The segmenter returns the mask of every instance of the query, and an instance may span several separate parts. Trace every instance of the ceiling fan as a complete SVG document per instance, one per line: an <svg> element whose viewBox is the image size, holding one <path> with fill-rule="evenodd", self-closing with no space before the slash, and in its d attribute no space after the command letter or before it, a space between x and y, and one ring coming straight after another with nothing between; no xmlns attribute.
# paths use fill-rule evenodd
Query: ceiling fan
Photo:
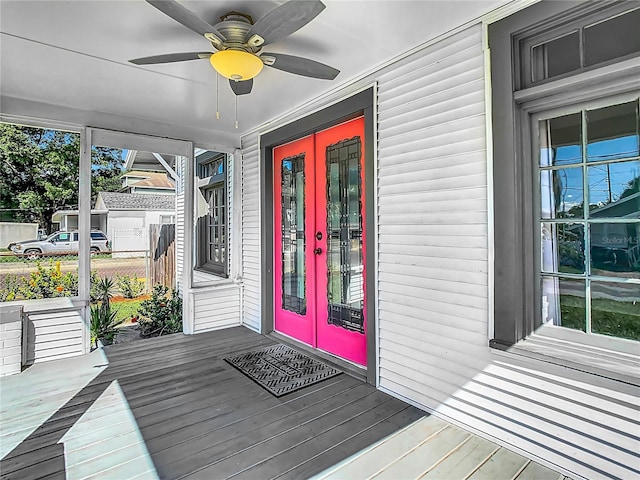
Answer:
<svg viewBox="0 0 640 480"><path fill-rule="evenodd" d="M291 0L273 9L255 23L249 15L233 11L220 17L221 21L214 26L196 16L195 14L174 0L145 0L150 4L165 14L208 40L216 52L193 52L166 54L128 60L135 65L145 65L178 62L202 59L208 59L215 70L228 79L232 90L237 95L243 95L252 92L253 78L260 73L264 65L283 71L313 78L332 80L338 75L339 70L311 59L290 55L262 52L262 47L289 35L301 28L315 18L326 6L319 0Z"/></svg>

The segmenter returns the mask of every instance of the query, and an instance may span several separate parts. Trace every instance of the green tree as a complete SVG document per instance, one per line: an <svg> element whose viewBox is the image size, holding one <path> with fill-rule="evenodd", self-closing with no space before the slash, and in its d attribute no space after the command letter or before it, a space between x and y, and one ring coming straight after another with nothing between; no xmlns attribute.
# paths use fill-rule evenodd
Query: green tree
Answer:
<svg viewBox="0 0 640 480"><path fill-rule="evenodd" d="M54 130L50 130L6 124L0 124L0 210L4 212L3 220L36 222L49 233L52 229L51 218L56 210L78 208L78 190L80 139L78 134ZM92 150L92 189L93 201L98 191L115 191L121 186L118 179L122 172L122 156L120 150L99 147Z"/></svg>

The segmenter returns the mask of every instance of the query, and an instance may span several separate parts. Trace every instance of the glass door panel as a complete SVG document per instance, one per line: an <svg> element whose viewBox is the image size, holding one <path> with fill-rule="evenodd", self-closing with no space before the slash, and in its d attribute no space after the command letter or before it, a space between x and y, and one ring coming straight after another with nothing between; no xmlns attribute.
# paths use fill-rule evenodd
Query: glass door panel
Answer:
<svg viewBox="0 0 640 480"><path fill-rule="evenodd" d="M328 281L327 295L328 307L328 322L346 329L364 333L363 317L364 297L362 237L361 186L361 144L359 136L330 146L326 148L327 182L327 259Z"/></svg>
<svg viewBox="0 0 640 480"><path fill-rule="evenodd" d="M305 263L305 228L304 221L305 217L304 190L305 179L304 172L304 155L283 159L281 168L282 202L281 220L282 230L282 287L283 293L282 308L302 315L306 314L306 299L305 286L306 282Z"/></svg>

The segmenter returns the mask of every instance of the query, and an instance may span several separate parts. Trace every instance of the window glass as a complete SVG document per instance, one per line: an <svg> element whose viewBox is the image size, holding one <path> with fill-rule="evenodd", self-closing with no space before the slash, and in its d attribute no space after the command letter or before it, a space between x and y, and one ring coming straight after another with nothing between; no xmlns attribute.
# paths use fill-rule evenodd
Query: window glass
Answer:
<svg viewBox="0 0 640 480"><path fill-rule="evenodd" d="M591 282L591 329L595 333L634 340L640 340L640 285L629 284L625 283Z"/></svg>
<svg viewBox="0 0 640 480"><path fill-rule="evenodd" d="M594 65L609 60L640 52L640 8L632 11L590 26L585 27L584 32L584 45L585 57L584 62L586 66Z"/></svg>
<svg viewBox="0 0 640 480"><path fill-rule="evenodd" d="M586 331L586 315L585 284L584 280L554 277L543 277L541 290L542 292L542 303L541 308L543 324L558 326L582 331Z"/></svg>
<svg viewBox="0 0 640 480"><path fill-rule="evenodd" d="M541 122L540 135L541 150L540 159L540 167L574 164L582 162L582 121L580 113L577 113L560 117L554 118Z"/></svg>
<svg viewBox="0 0 640 480"><path fill-rule="evenodd" d="M225 209L224 185L217 185L217 186L206 189L205 194L210 214L206 216L207 228L207 249L206 262L221 263L225 257L226 232Z"/></svg>
<svg viewBox="0 0 640 480"><path fill-rule="evenodd" d="M640 223L591 223L590 228L590 242L591 248L590 255L591 259L590 264L591 274L598 275L616 276L625 273L636 273L635 277L640 278L640 254ZM636 286L640 291L640 285ZM626 277L629 275L620 275Z"/></svg>
<svg viewBox="0 0 640 480"><path fill-rule="evenodd" d="M589 206L591 218L618 218L622 217L633 218L640 218L640 160L611 163L590 166L587 168L589 189Z"/></svg>
<svg viewBox="0 0 640 480"><path fill-rule="evenodd" d="M583 185L583 172L582 168L564 168L566 169L548 170L542 170L540 174L541 214L543 219L564 218L582 218L584 214Z"/></svg>
<svg viewBox="0 0 640 480"><path fill-rule="evenodd" d="M577 31L534 47L532 51L532 59L534 66L533 70L534 82L566 73L579 69L581 67L580 56L580 35Z"/></svg>
<svg viewBox="0 0 640 480"><path fill-rule="evenodd" d="M638 102L636 101L587 111L587 136L588 140L587 149L588 161L592 162L633 157L639 156L638 113Z"/></svg>
<svg viewBox="0 0 640 480"><path fill-rule="evenodd" d="M570 273L583 274L585 270L584 239L584 228L582 224L574 223L542 223L541 230L541 255L542 271L550 273Z"/></svg>
<svg viewBox="0 0 640 480"><path fill-rule="evenodd" d="M69 241L70 239L70 234L68 233L60 233L57 238L56 241Z"/></svg>

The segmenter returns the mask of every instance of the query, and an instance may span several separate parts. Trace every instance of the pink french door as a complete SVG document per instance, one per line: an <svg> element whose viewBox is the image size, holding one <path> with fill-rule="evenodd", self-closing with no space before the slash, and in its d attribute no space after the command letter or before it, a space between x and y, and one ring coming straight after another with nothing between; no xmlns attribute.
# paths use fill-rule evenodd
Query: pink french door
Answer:
<svg viewBox="0 0 640 480"><path fill-rule="evenodd" d="M364 147L364 118L361 117L281 146L274 148L274 329L307 344L361 365L366 365L365 256Z"/></svg>

